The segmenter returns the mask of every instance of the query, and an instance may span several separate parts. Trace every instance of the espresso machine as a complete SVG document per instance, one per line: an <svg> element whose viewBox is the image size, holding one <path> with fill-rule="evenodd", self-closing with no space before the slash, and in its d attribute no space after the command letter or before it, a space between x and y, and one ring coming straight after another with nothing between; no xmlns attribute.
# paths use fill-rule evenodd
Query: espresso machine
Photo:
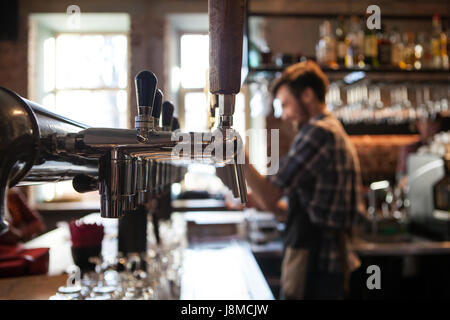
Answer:
<svg viewBox="0 0 450 320"><path fill-rule="evenodd" d="M50 112L34 102L28 100L5 88L0 88L0 234L9 229L4 219L6 207L5 197L9 187L67 180L73 180L73 188L79 192L99 190L101 205L101 218L120 218L134 212L149 200L163 193L172 184L183 179L186 164L193 162L211 163L227 171L227 183L236 197L240 197L242 203L247 203L247 193L244 175L243 158L243 148L240 136L232 127L236 93L240 91L245 0L209 0L210 65L209 84L210 93L217 97L217 106L219 113L219 121L214 132L182 133L177 127L178 120L173 117L173 106L168 102L163 102L163 93L158 88L157 78L151 71L142 71L135 78L138 114L135 118L135 129L93 128ZM161 112L163 126L158 126ZM180 136L190 138L180 141Z"/></svg>
<svg viewBox="0 0 450 320"><path fill-rule="evenodd" d="M437 240L450 240L450 221L449 198L448 198L450 187L449 181L450 163L450 153L443 157L429 153L413 153L408 158L408 196L410 203L409 213L411 222L411 230L415 233Z"/></svg>

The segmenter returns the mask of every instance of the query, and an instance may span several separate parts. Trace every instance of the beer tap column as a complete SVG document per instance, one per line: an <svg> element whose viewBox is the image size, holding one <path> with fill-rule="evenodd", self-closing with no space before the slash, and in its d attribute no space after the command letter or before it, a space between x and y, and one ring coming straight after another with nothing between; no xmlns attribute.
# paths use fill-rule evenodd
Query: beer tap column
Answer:
<svg viewBox="0 0 450 320"><path fill-rule="evenodd" d="M245 10L245 0L209 0L209 34L210 38L209 75L209 87L211 93L217 95L218 101L220 121L218 129L222 131L225 145L227 137L227 131L230 131L233 124L233 116L235 108L235 95L239 93L241 85L242 50ZM230 176L232 180L232 185L238 187L238 191L233 188L233 194L239 193L242 203L247 203L247 192L243 164L238 161L240 153L243 152L242 144L235 141L234 160L233 165L226 165L227 170L230 170Z"/></svg>
<svg viewBox="0 0 450 320"><path fill-rule="evenodd" d="M135 127L137 131L138 136L142 139L147 140L149 132L153 131L155 122L153 114L153 109L157 85L157 79L155 75L151 72L147 71L141 71L135 78L135 83L137 103L138 114L135 118Z"/></svg>

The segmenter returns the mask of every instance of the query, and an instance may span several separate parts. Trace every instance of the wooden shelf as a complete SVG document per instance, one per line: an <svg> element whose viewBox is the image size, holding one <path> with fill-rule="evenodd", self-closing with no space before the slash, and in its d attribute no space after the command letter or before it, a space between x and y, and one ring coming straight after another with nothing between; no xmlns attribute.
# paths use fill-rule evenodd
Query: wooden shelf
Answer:
<svg viewBox="0 0 450 320"><path fill-rule="evenodd" d="M362 79L366 79L378 81L429 81L438 82L443 81L447 82L450 81L450 70L435 69L406 70L387 67L382 67L374 69L344 68L335 69L327 67L321 67L322 69L332 81L338 80L342 80L347 76L352 74L355 75L358 80ZM271 74L274 73L282 72L286 66L267 65L256 68L249 68L249 72L246 81L249 82L253 82L258 74L267 73Z"/></svg>
<svg viewBox="0 0 450 320"><path fill-rule="evenodd" d="M373 69L365 68L338 68L338 69L327 67L321 67L324 72L331 73L342 72L346 73L358 71L363 71L369 73L393 73L414 74L431 73L440 74L444 74L450 77L450 70L440 69L430 69L408 70L389 67L382 67ZM279 72L284 70L288 65L284 66L270 65L254 68L249 68L250 71L259 72L263 71L274 72Z"/></svg>
<svg viewBox="0 0 450 320"><path fill-rule="evenodd" d="M350 14L330 13L298 12L274 12L255 11L246 13L248 17L256 17L279 18L287 18L310 19L334 19L340 16L347 18L351 18L352 16L356 16L362 18L366 18L366 15L356 14ZM424 20L431 21L433 16L428 14L420 15L411 15L389 14L383 14L382 18L389 20ZM446 20L450 18L450 16L440 15L441 20Z"/></svg>

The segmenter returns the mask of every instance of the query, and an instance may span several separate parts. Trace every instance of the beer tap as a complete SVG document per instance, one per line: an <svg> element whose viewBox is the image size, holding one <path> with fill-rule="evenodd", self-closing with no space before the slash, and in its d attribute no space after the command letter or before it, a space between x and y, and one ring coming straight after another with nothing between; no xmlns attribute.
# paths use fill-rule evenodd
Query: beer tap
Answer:
<svg viewBox="0 0 450 320"><path fill-rule="evenodd" d="M173 118L174 108L173 104L169 101L165 101L162 106L162 127L164 131L171 131L171 129Z"/></svg>
<svg viewBox="0 0 450 320"><path fill-rule="evenodd" d="M225 164L232 190L234 195L239 195L242 203L247 203L247 191L245 181L243 158L243 146L239 135L232 129L233 121L233 116L235 109L235 96L239 93L241 84L242 48L243 40L243 28L245 9L245 0L209 0L209 33L210 37L209 76L209 87L211 94L216 95L219 111L219 123L218 127L223 137L225 143L227 139L233 139L234 143L234 156L233 163L229 163Z"/></svg>
<svg viewBox="0 0 450 320"><path fill-rule="evenodd" d="M155 75L151 72L147 71L141 71L135 78L135 83L137 103L138 114L135 118L135 127L138 133L138 135L145 139L149 138L148 137L148 132L154 128L153 107L156 93L157 83L157 79Z"/></svg>

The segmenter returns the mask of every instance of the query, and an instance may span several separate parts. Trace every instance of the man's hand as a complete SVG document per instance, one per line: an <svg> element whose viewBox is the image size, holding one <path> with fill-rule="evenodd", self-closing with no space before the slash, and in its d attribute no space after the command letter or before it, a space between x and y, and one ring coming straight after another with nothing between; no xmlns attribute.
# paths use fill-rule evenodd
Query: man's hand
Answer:
<svg viewBox="0 0 450 320"><path fill-rule="evenodd" d="M249 163L249 156L247 152L245 152L245 171L246 179L247 183L252 190L252 200L256 207L260 210L272 212L276 214L280 213L278 206L278 202L282 196L282 192L264 176L260 175L258 171ZM250 196L249 199L250 202Z"/></svg>

